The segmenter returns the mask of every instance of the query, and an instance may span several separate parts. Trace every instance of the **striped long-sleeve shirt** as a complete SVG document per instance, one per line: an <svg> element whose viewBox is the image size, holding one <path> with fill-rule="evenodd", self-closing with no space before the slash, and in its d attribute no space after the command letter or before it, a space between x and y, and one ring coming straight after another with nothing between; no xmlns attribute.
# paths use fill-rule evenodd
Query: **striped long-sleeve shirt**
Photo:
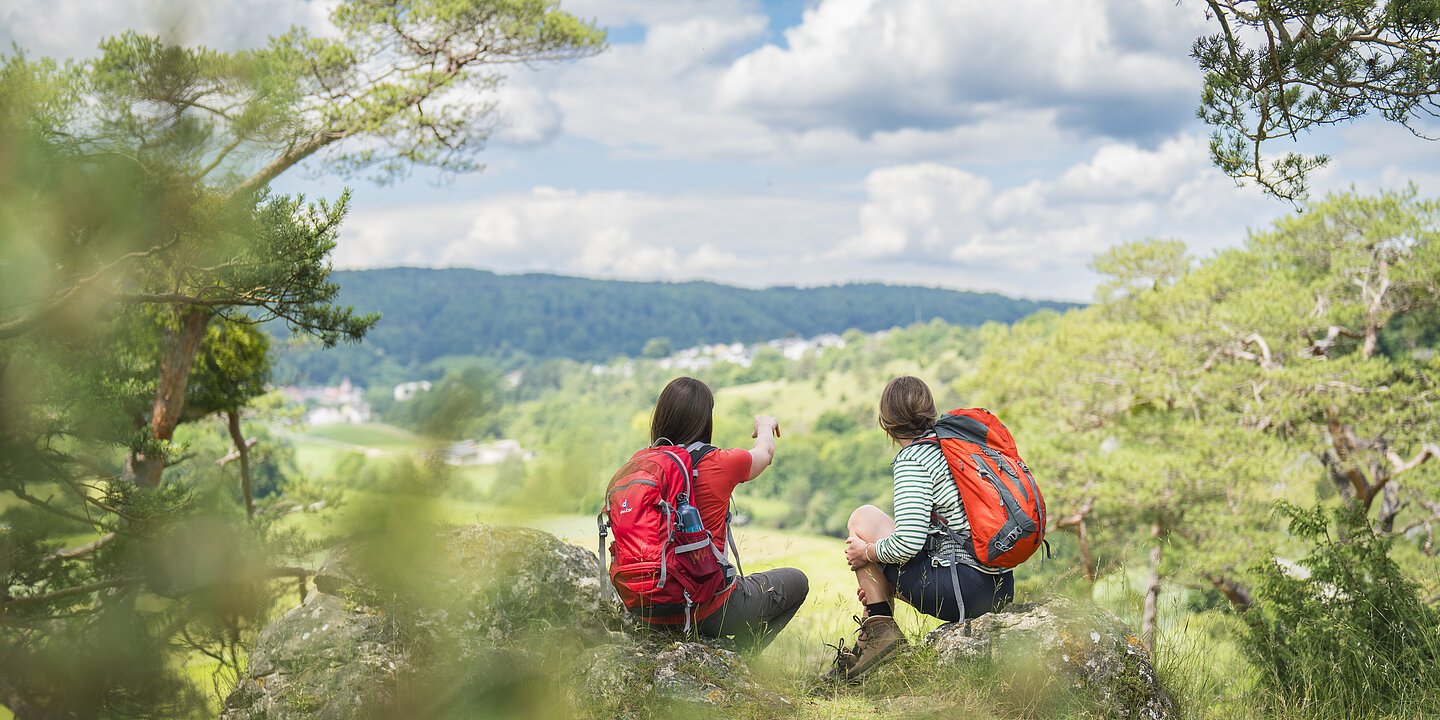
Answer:
<svg viewBox="0 0 1440 720"><path fill-rule="evenodd" d="M931 561L934 566L948 566L955 550L955 543L932 521L932 510L940 515L955 533L968 541L969 523L950 470L940 448L935 443L916 443L899 450L893 463L894 487L894 518L896 526L892 534L876 543L874 552L881 562L902 564L921 552L927 539L934 535L938 544ZM958 547L960 562L991 574L1003 572L980 566L967 542Z"/></svg>

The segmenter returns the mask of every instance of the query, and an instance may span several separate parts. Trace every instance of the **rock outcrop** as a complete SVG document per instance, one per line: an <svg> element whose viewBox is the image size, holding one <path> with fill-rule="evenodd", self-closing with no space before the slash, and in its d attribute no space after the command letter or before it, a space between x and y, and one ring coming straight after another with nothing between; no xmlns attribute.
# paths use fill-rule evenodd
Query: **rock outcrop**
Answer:
<svg viewBox="0 0 1440 720"><path fill-rule="evenodd" d="M1060 677L1094 697L1100 715L1128 720L1167 720L1176 716L1173 700L1157 678L1148 650L1122 622L1109 612L1060 597L1052 597L1040 602L1017 604L971 621L968 635L964 623L948 623L926 635L926 642L935 648L942 663L955 664L978 661L1031 665L1041 676Z"/></svg>
<svg viewBox="0 0 1440 720"><path fill-rule="evenodd" d="M757 705L782 714L792 706L790 701L764 688L751 680L746 666L735 652L709 643L665 641L653 636L635 644L611 644L593 648L576 661L575 684L568 688L573 706L586 708L587 714L598 718L623 717L638 707L635 698L655 698L695 705L722 708L736 704Z"/></svg>
<svg viewBox="0 0 1440 720"><path fill-rule="evenodd" d="M223 720L324 720L365 717L462 716L481 706L491 713L525 715L565 713L605 717L621 716L656 699L710 707L746 702L785 703L750 680L746 665L732 652L712 645L677 641L673 636L625 632L621 606L600 600L595 555L541 531L520 528L478 525L444 531L434 542L435 551L413 561L372 540L333 550L314 578L317 592L261 631L246 674L224 705Z"/></svg>
<svg viewBox="0 0 1440 720"><path fill-rule="evenodd" d="M410 668L397 642L394 626L383 614L347 609L343 600L333 595L314 593L301 605L264 629L250 658L247 676L227 699L224 719L306 717L327 719L358 717L370 708L391 706L396 677Z"/></svg>

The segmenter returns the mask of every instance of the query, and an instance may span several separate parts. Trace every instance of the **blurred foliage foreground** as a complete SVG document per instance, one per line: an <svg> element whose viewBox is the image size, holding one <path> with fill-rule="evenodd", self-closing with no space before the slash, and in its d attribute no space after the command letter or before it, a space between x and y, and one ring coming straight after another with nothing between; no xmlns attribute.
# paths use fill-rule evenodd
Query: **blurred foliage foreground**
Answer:
<svg viewBox="0 0 1440 720"><path fill-rule="evenodd" d="M326 33L294 29L255 49L223 53L130 33L104 41L95 59L60 63L11 51L0 58L0 486L0 702L21 718L197 715L208 707L184 663L202 656L235 674L243 663L244 645L280 593L303 588L308 572L296 563L310 549L256 513L252 449L241 415L264 390L269 367L268 341L255 324L274 320L327 346L360 339L379 318L336 305L329 258L349 197L315 201L269 193L268 183L304 162L321 171L372 172L384 179L423 165L458 172L472 170L494 119L492 90L499 82L498 66L582 58L604 49L604 33L547 2L524 0L422 0L379 3L351 0L335 5ZM202 468L175 437L183 424L223 416L234 454Z"/></svg>

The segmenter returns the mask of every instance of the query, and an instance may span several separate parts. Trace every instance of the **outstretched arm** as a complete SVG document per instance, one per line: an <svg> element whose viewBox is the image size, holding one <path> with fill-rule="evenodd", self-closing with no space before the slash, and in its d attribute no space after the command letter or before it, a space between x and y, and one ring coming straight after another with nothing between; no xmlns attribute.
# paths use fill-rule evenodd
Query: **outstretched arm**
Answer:
<svg viewBox="0 0 1440 720"><path fill-rule="evenodd" d="M756 440L755 444L751 451L751 466L749 480L758 477L772 463L775 453L775 438L779 436L778 421L774 416L755 416L755 429L752 435Z"/></svg>

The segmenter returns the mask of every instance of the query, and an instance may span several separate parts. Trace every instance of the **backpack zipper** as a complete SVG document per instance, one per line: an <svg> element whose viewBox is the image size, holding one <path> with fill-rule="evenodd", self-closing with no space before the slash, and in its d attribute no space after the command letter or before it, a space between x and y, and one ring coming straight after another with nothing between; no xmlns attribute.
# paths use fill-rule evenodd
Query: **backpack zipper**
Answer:
<svg viewBox="0 0 1440 720"><path fill-rule="evenodd" d="M607 494L607 504L609 496L624 489L636 484L648 485L654 487L658 487L658 483L654 481L642 478L636 478L618 487L611 489Z"/></svg>

